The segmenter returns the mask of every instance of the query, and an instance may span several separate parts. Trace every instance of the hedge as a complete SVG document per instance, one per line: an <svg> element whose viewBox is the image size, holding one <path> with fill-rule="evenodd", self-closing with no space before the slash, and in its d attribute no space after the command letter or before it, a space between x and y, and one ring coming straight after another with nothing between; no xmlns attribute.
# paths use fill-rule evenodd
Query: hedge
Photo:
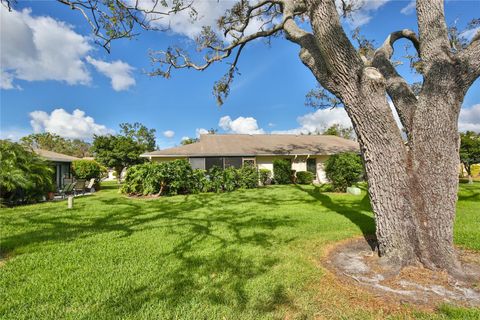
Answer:
<svg viewBox="0 0 480 320"><path fill-rule="evenodd" d="M224 170L218 167L213 167L208 171L197 169L193 170L188 161L184 159L165 162L157 162L141 164L130 167L127 171L124 184L121 192L132 195L155 195L159 196L164 195L189 194L204 192L227 192L242 188L256 188L258 185L259 177L256 167L250 166L245 166L239 169L229 167Z"/></svg>

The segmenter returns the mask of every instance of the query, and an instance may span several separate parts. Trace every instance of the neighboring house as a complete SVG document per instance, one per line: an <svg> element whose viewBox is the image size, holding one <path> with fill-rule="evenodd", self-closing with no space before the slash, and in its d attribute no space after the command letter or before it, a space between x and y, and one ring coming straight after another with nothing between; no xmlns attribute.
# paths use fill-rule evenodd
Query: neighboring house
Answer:
<svg viewBox="0 0 480 320"><path fill-rule="evenodd" d="M33 150L41 157L51 162L55 170L55 174L54 176L57 189L61 189L63 187L65 179L72 179L72 170L71 165L73 160L79 160L79 158L46 150L40 149Z"/></svg>
<svg viewBox="0 0 480 320"><path fill-rule="evenodd" d="M359 146L357 142L335 136L323 135L293 135L281 134L250 135L228 134L223 135L215 134L201 135L199 142L177 147L145 153L140 155L154 161L167 161L177 159L188 159L194 169L209 169L215 165L224 168L229 166L240 167L246 163L257 165L259 169L266 168L273 172L273 160L282 158L291 161L293 170L300 171L309 171L315 174L315 182L327 182L324 170L324 163L330 155L342 152L359 152Z"/></svg>

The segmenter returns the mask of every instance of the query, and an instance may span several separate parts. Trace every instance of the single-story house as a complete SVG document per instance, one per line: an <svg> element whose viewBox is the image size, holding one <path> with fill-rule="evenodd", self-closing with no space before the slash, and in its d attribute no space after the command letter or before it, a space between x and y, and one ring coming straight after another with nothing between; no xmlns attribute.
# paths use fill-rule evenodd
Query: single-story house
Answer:
<svg viewBox="0 0 480 320"><path fill-rule="evenodd" d="M209 169L214 166L218 166L224 168L229 166L240 167L245 163L254 164L260 169L265 168L273 172L273 160L282 158L291 161L292 169L297 171L309 171L315 174L315 181L322 183L327 181L323 165L330 155L342 152L359 152L359 146L357 142L339 137L327 135L304 135L270 134L249 135L241 134L206 134L200 136L199 141L191 144L145 153L140 155L154 161L168 161L176 159L188 159L194 169Z"/></svg>
<svg viewBox="0 0 480 320"><path fill-rule="evenodd" d="M57 189L62 189L66 179L73 179L71 165L74 160L79 160L79 158L59 153L42 149L35 149L34 151L42 158L52 163L55 171L54 176Z"/></svg>

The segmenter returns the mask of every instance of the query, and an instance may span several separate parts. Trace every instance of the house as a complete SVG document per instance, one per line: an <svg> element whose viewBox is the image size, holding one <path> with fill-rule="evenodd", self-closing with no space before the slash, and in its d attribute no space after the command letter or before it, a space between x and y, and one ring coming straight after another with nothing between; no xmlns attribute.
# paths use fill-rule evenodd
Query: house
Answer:
<svg viewBox="0 0 480 320"><path fill-rule="evenodd" d="M200 136L199 141L191 144L145 153L140 155L154 161L168 161L176 159L187 159L194 169L209 169L214 166L218 166L224 168L229 166L240 167L245 163L254 164L260 169L265 168L273 172L273 160L282 158L289 160L292 165L292 169L297 171L309 171L315 174L315 182L327 182L324 170L324 164L330 155L342 152L359 152L359 146L357 142L335 136L323 135L306 135L270 134L254 135L230 134L207 134Z"/></svg>
<svg viewBox="0 0 480 320"><path fill-rule="evenodd" d="M79 160L79 158L55 152L42 149L34 149L35 153L38 154L42 158L50 162L54 168L55 172L55 182L57 189L61 189L63 187L65 179L73 179L71 165L74 160Z"/></svg>

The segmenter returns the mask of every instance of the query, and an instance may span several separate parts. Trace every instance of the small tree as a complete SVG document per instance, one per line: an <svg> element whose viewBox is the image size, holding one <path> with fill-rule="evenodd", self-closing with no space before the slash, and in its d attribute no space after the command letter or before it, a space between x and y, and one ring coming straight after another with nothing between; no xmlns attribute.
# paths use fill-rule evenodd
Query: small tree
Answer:
<svg viewBox="0 0 480 320"><path fill-rule="evenodd" d="M79 179L90 179L94 178L97 182L100 180L102 176L103 170L102 166L97 162L93 160L76 160L72 162L73 175Z"/></svg>
<svg viewBox="0 0 480 320"><path fill-rule="evenodd" d="M465 168L467 172L469 180L469 183L473 183L472 176L472 165L480 163L480 134L470 131L464 133L460 133L461 142L460 147L460 160Z"/></svg>
<svg viewBox="0 0 480 320"><path fill-rule="evenodd" d="M140 156L144 151L144 146L136 142L133 138L117 135L118 136L110 135L105 136L94 136L94 140L92 148L95 155L95 159L107 167L112 168L115 170L118 182L120 182L123 169L130 166L141 163L144 161Z"/></svg>
<svg viewBox="0 0 480 320"><path fill-rule="evenodd" d="M289 184L292 182L291 179L291 162L285 159L277 159L273 161L273 171L274 179L277 184Z"/></svg>
<svg viewBox="0 0 480 320"><path fill-rule="evenodd" d="M330 156L325 163L325 170L327 178L332 182L332 185L335 191L345 192L347 188L354 183L359 181L363 177L364 171L362 161L359 155L354 153L341 153Z"/></svg>

